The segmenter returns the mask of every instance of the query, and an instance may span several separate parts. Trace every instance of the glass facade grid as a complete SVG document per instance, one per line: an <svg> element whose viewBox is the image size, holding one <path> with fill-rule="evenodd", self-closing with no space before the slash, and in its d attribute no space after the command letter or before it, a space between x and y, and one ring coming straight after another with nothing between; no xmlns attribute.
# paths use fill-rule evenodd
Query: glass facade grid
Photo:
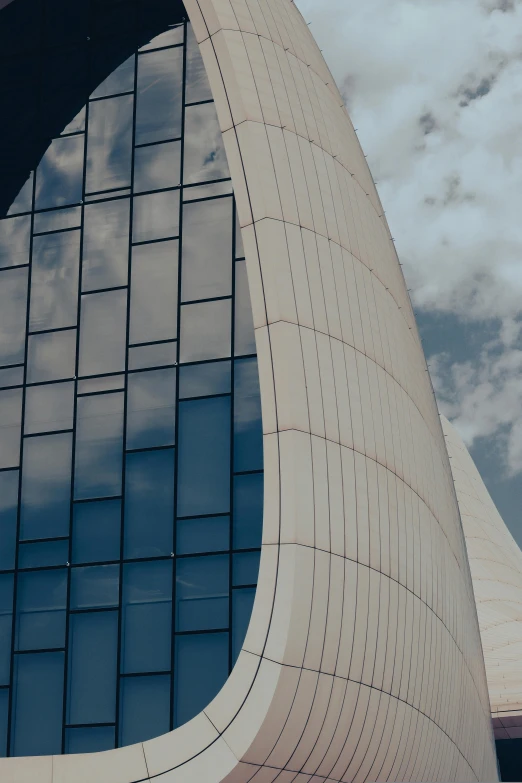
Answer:
<svg viewBox="0 0 522 783"><path fill-rule="evenodd" d="M102 24L102 7L91 4L91 26L134 50L91 90L92 73L100 72L100 34L85 48L81 66L64 90L81 92L89 99L48 145L39 166L0 221L0 558L0 755L26 755L103 750L150 738L183 724L207 704L225 681L239 653L253 605L261 542L263 470L260 403L252 317L233 194L217 119L197 43L176 2L154 3L164 29L139 47L141 2L129 2L113 17L130 26ZM40 55L45 62L68 58L44 39Z"/></svg>

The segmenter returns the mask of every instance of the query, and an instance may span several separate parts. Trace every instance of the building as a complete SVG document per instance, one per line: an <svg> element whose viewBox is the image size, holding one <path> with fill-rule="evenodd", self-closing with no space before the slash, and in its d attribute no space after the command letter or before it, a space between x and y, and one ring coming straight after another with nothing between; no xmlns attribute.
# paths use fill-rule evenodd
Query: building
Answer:
<svg viewBox="0 0 522 783"><path fill-rule="evenodd" d="M442 416L443 427L449 452L469 557L483 647L493 723L502 780L516 781L522 779L522 612L522 553L506 526L494 504L471 457L459 435L448 421Z"/></svg>
<svg viewBox="0 0 522 783"><path fill-rule="evenodd" d="M289 0L138 0L13 0L0 11L1 133L0 293L2 570L3 674L0 780L45 783L215 783L404 780L495 780L497 775L485 673L467 556L447 452L408 294L374 183L339 93L305 22Z"/></svg>

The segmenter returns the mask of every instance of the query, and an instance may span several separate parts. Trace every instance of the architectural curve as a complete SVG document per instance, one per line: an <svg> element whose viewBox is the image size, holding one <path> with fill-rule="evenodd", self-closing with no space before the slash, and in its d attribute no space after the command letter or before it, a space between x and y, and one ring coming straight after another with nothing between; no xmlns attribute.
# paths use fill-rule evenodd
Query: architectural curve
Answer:
<svg viewBox="0 0 522 783"><path fill-rule="evenodd" d="M448 448L463 525L473 581L486 668L492 716L497 739L522 738L522 552L500 516L464 443L452 425L442 416L442 422Z"/></svg>
<svg viewBox="0 0 522 783"><path fill-rule="evenodd" d="M85 755L1 760L0 778L19 783L138 783L245 783L398 780L496 780L496 769L481 648L465 546L444 439L407 290L374 184L340 95L304 20L291 0L186 0L186 8L199 42L216 103L238 205L256 329L264 426L265 496L263 546L258 588L248 635L233 673L214 701L194 719L169 735L118 750Z"/></svg>

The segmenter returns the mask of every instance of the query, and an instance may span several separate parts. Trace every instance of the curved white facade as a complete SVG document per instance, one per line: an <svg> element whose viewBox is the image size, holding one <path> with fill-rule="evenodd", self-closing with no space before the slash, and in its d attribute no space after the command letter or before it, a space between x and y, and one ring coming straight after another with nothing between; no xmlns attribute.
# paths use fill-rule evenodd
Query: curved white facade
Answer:
<svg viewBox="0 0 522 783"><path fill-rule="evenodd" d="M506 526L494 504L467 449L458 434L448 421L443 418L443 426L451 462L469 557L485 660L492 716L495 722L495 731L498 739L522 737L522 553Z"/></svg>
<svg viewBox="0 0 522 783"><path fill-rule="evenodd" d="M400 780L497 780L484 667L466 551L444 439L407 290L374 184L340 95L307 26L291 0L185 0L200 45L215 99L238 204L255 321L264 422L265 496L263 554L254 611L242 653L224 689L200 715L171 734L141 744L99 754L2 760L0 780L19 783L135 783L149 779L162 783L245 783Z"/></svg>

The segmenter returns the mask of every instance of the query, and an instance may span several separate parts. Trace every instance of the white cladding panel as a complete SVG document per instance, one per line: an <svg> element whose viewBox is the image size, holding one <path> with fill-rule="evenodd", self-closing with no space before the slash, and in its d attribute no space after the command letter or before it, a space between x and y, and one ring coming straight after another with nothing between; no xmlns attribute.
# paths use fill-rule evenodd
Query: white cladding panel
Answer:
<svg viewBox="0 0 522 783"><path fill-rule="evenodd" d="M307 25L291 0L185 0L201 48L223 132L241 221L256 328L263 410L265 461L264 545L256 601L244 649L227 684L203 713L171 734L139 745L99 754L38 759L8 759L0 762L0 780L19 783L135 783L146 779L164 783L305 783L388 780L497 781L484 667L466 551L445 443L407 290L374 184L340 94Z"/></svg>

